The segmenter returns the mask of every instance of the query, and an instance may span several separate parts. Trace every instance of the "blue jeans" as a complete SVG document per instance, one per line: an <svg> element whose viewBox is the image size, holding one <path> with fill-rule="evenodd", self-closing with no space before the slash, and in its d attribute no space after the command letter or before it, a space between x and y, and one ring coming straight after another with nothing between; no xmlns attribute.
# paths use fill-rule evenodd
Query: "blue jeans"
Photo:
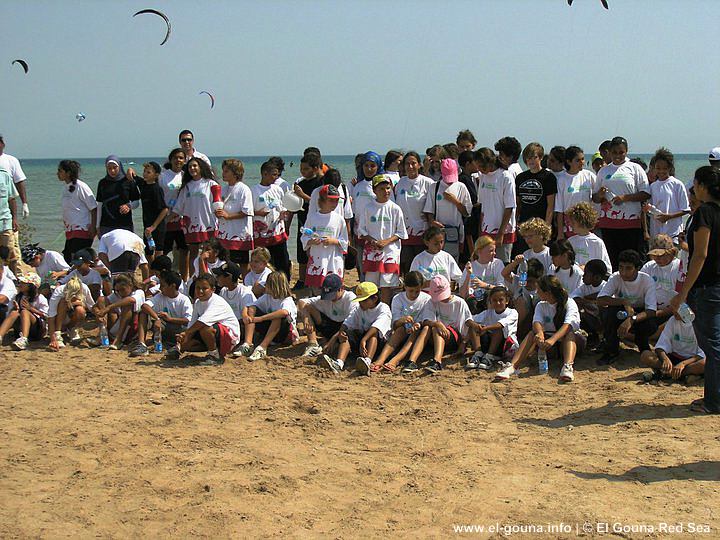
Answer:
<svg viewBox="0 0 720 540"><path fill-rule="evenodd" d="M706 355L705 371L704 404L707 409L715 413L720 413L720 284L693 288L688 297L688 303L696 315L693 325L699 345Z"/></svg>

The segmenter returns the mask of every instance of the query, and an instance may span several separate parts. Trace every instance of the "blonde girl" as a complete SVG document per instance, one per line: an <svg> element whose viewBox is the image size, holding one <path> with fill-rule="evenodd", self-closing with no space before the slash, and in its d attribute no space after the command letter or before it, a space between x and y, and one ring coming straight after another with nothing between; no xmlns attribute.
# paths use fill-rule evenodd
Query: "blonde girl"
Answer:
<svg viewBox="0 0 720 540"><path fill-rule="evenodd" d="M56 351L65 346L62 334L63 328L67 329L71 344L76 345L82 340L79 331L79 327L85 319L88 311L92 309L93 305L92 295L87 285L83 284L78 277L73 277L66 284L56 287L49 301L48 314L48 329L50 337L49 349Z"/></svg>
<svg viewBox="0 0 720 540"><path fill-rule="evenodd" d="M271 255L268 249L264 247L258 247L253 250L250 255L250 263L249 261L250 270L245 276L243 282L245 286L251 287L254 295L258 298L265 293L265 286L267 278L274 269L270 264Z"/></svg>

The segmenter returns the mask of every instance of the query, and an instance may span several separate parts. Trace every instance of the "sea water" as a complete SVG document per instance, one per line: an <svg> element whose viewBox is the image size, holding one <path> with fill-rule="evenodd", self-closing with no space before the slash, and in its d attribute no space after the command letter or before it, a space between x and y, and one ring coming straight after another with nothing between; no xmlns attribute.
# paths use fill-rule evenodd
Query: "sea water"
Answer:
<svg viewBox="0 0 720 540"><path fill-rule="evenodd" d="M65 241L62 220L61 198L63 185L58 179L56 173L59 159L24 159L16 154L27 177L26 185L31 213L29 220L28 233L22 236L29 239L45 248L61 251ZM687 184L692 182L694 171L699 167L708 164L707 154L677 154L675 157L676 177ZM81 178L95 193L99 180L105 175L104 158L76 159L81 165ZM356 175L354 167L354 156L348 155L324 156L324 160L328 165L338 169L347 186ZM244 182L251 187L260 181L260 166L268 158L254 156L239 158L244 162L245 172ZM299 168L300 156L283 156L286 166L282 177L291 184L300 176ZM133 167L138 174L142 175L142 164L148 161L155 161L163 165L167 159L159 157L128 157L122 159L125 168ZM288 247L292 259L296 260L296 242L297 220L293 220ZM142 222L141 209L137 208L133 214L136 233L142 234ZM218 156L210 158L219 179L222 161L227 157ZM651 156L639 154L648 163ZM632 158L638 154L631 154Z"/></svg>

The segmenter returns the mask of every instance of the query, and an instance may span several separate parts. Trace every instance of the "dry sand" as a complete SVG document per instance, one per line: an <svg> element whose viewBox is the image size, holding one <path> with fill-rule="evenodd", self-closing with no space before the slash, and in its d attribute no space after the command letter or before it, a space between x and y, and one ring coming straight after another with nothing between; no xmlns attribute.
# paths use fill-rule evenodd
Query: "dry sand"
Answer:
<svg viewBox="0 0 720 540"><path fill-rule="evenodd" d="M586 521L659 526L660 522L683 524L685 534L653 533L655 537L687 537L688 522L711 528L705 538L720 537L720 418L689 413L688 402L702 395L702 386L638 385L637 353L625 352L617 366L596 369L593 356L578 360L575 384L557 384L558 365L551 365L550 376L539 376L534 368L508 383L491 383L487 373L464 373L457 363L435 376L376 375L370 378L330 374L299 358L305 344L276 350L273 357L255 363L233 358L220 367L164 365L157 355L130 360L126 352L70 347L57 354L40 349L18 353L5 349L0 353L2 438L0 449L0 536L5 537L307 537L452 536L454 525L526 525L571 524L571 533L513 534L513 538L572 538ZM603 536L646 537L644 533L631 531ZM497 532L480 537L502 537Z"/></svg>

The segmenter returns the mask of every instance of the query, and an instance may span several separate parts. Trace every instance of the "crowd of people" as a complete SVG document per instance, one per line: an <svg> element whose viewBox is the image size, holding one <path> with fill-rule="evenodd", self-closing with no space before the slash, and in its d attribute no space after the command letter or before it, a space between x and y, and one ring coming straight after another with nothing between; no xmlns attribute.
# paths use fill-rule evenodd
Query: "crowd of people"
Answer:
<svg viewBox="0 0 720 540"><path fill-rule="evenodd" d="M66 240L62 253L16 242L18 207L30 214L19 160L4 154L4 139L0 139L0 257L8 264L0 269L0 339L14 331L13 349L26 350L29 341L48 339L52 351L84 340L79 330L89 316L97 321L96 345L143 357L153 349L176 361L186 352L205 351L204 364L219 365L228 354L260 360L274 344L299 342L301 329L308 340L303 355L318 358L318 364L332 371L354 370L362 374L442 370L450 352L464 359L464 369L492 371L495 381L511 380L531 355L537 355L539 371L547 371L547 358L558 361L560 382L573 382L575 358L587 348L601 353L598 363L613 364L622 347L638 347L646 381L705 376L705 397L693 403L694 410L719 413L720 405L720 148L711 149L708 165L697 169L691 185L674 178L674 154L661 147L648 163L628 158L628 142L620 136L603 142L588 161L582 148L555 146L547 153L537 141L523 147L514 137L503 137L491 148L479 148L471 131L461 131L454 143L429 147L422 156L415 151L357 154L355 178L344 180L315 147L306 149L300 161L300 179L283 180L284 159L272 156L261 165L258 185L246 186L242 161L226 158L217 176L208 157L195 149L193 133L184 129L165 163L145 162L142 172L126 167L116 155L109 156L95 194L81 178L79 162L61 160L56 174L63 183L62 209ZM288 244L292 221L297 220L297 261L290 261ZM135 235L132 210L142 205L143 235ZM359 275L354 291L345 285L349 270ZM298 264L299 279L290 287L292 263Z"/></svg>

